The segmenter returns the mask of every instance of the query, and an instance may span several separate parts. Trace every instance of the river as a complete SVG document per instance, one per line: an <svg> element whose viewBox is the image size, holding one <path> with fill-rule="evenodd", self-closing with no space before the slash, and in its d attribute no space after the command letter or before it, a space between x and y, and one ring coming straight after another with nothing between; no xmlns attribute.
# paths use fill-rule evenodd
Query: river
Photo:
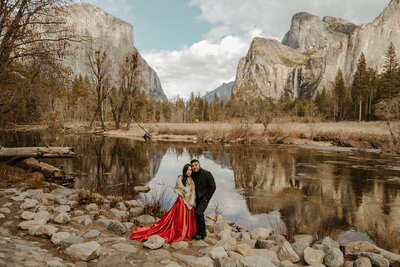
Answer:
<svg viewBox="0 0 400 267"><path fill-rule="evenodd" d="M105 194L120 195L128 198L134 195L132 186L148 184L152 188L150 193L135 196L145 201L152 197L162 199L163 206L168 209L177 198L173 190L177 176L181 173L183 165L194 158L199 159L202 167L212 172L216 181L217 189L206 213L220 212L226 220L231 220L250 229L261 226L273 226L278 232L293 231L301 233L326 234L336 234L340 238L359 238L374 241L378 245L387 249L396 249L400 243L400 158L376 153L354 152L347 150L313 149L294 146L219 145L143 142L124 139L84 135L56 135L44 132L25 133L4 132L0 134L0 145L8 147L17 146L73 146L80 157L72 159L48 159L44 161L63 168L68 176L76 176L74 188L85 188ZM351 229L343 234L339 232Z"/></svg>

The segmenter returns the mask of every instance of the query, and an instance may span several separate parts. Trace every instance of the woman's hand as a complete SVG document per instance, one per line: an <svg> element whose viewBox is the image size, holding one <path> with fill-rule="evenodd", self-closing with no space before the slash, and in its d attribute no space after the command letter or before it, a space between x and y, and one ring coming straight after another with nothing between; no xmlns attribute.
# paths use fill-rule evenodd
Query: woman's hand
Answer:
<svg viewBox="0 0 400 267"><path fill-rule="evenodd" d="M182 200L182 196L178 195L180 196L178 196L179 200Z"/></svg>

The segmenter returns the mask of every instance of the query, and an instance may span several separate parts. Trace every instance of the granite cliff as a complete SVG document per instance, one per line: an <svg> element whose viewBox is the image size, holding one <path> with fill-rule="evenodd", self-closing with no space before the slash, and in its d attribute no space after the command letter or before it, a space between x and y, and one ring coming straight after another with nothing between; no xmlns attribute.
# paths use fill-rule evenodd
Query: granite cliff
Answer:
<svg viewBox="0 0 400 267"><path fill-rule="evenodd" d="M128 54L136 50L134 46L133 28L132 25L113 16L93 5L85 3L78 3L68 7L65 16L66 23L74 32L77 36L81 37L83 41L79 42L72 42L69 52L64 61L76 74L80 73L84 75L89 73L87 61L87 53L93 49L100 49L105 50L112 63L111 68L115 78L119 72L118 65ZM143 69L143 78L144 84L141 89L154 99L159 100L167 100L156 72L147 64L143 57L139 56L140 61Z"/></svg>
<svg viewBox="0 0 400 267"><path fill-rule="evenodd" d="M382 13L372 22L358 26L343 19L331 17L324 17L321 21L319 17L303 12L295 14L292 20L291 27L281 43L277 41L258 37L254 38L246 56L239 61L237 71L236 81L232 89L234 94L238 94L248 83L255 84L259 89L259 94L266 97L279 98L283 97L292 99L297 97L310 98L314 96L316 92L324 88L331 89L331 83L340 67L343 72L348 86L356 69L357 61L362 52L365 54L368 66L377 68L378 72L382 71L386 52L391 41L396 48L400 48L400 0L392 0Z"/></svg>
<svg viewBox="0 0 400 267"><path fill-rule="evenodd" d="M217 96L220 101L228 102L230 98L232 90L232 87L234 83L234 81L228 83L224 83L220 86L210 92L206 92L206 93L203 97L203 99L207 101L208 103L212 103L214 100L215 96Z"/></svg>

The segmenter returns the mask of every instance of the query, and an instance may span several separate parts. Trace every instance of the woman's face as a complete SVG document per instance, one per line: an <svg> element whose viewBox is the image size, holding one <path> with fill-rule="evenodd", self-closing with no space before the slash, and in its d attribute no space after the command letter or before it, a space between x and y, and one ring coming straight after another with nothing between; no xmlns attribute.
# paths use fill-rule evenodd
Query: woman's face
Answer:
<svg viewBox="0 0 400 267"><path fill-rule="evenodd" d="M193 168L189 167L186 172L186 174L189 178L190 177L192 173L192 169Z"/></svg>

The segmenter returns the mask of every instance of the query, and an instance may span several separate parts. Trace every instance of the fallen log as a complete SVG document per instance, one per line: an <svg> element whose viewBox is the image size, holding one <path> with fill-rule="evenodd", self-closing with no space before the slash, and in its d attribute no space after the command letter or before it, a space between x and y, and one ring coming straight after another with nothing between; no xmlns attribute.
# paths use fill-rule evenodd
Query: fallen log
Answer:
<svg viewBox="0 0 400 267"><path fill-rule="evenodd" d="M34 158L30 157L32 158L28 158L21 161L20 164L27 168L37 171L41 172L45 177L54 178L62 178L66 177L64 171L49 164L42 162L40 162Z"/></svg>
<svg viewBox="0 0 400 267"><path fill-rule="evenodd" d="M73 147L16 147L12 148L0 147L0 160L3 160L12 158L16 159L18 158L20 159L33 157L34 158L57 158L74 157L77 155L73 151Z"/></svg>

